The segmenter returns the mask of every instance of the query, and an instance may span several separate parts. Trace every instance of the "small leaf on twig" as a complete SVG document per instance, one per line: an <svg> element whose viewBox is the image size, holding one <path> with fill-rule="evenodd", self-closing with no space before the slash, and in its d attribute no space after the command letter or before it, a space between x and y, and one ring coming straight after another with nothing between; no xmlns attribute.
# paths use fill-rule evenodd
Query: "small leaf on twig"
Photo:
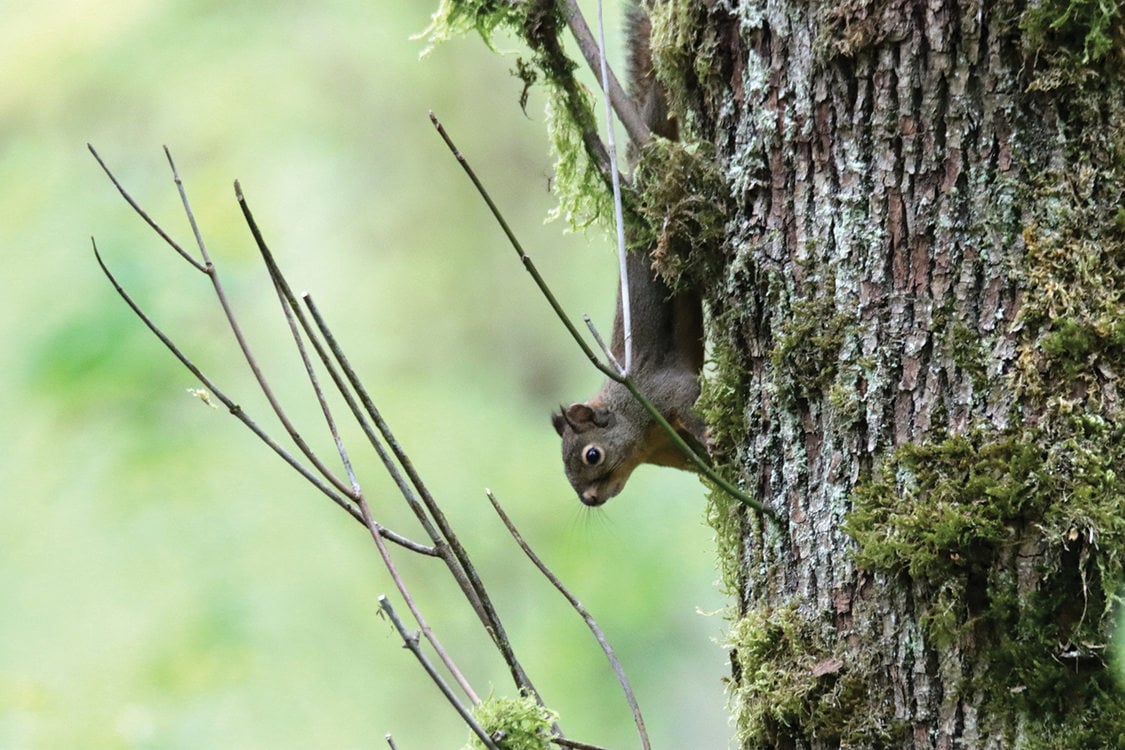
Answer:
<svg viewBox="0 0 1125 750"><path fill-rule="evenodd" d="M219 407L212 400L210 392L205 389L199 388L186 388L187 392L205 404L213 409L217 409Z"/></svg>

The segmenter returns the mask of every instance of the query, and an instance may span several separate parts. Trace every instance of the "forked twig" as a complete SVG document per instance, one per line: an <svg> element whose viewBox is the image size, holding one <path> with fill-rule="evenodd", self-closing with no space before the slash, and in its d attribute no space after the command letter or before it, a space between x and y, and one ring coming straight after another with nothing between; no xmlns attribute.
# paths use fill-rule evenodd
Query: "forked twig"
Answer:
<svg viewBox="0 0 1125 750"><path fill-rule="evenodd" d="M342 495L314 474L259 426L242 408L225 394L212 380L201 371L155 323L131 297L108 268L97 247L95 241L91 238L95 258L101 270L116 292L144 324L185 368L189 370L211 395L225 406L227 410L307 481L360 523L364 523L361 514L348 497ZM417 553L429 556L438 556L434 548L420 544L387 529L383 529L382 534L386 539Z"/></svg>
<svg viewBox="0 0 1125 750"><path fill-rule="evenodd" d="M187 358L184 354L127 293L106 266L95 244L94 251L99 265L117 292L139 318L209 391L262 440L303 476L368 529L392 578L439 657L472 701L480 702L477 696L435 636L417 608L384 543L385 538L426 556L440 556L439 546L429 547L415 543L387 529L373 519L357 481L319 384L293 320L291 302L284 297L289 288L274 263L269 263L271 274L300 354L351 483L348 494L341 496L338 488L328 485L306 468L267 434L235 403ZM203 263L195 262L130 196L91 145L90 150L113 183L129 204L181 257L210 277L233 330L240 330L217 277L217 271L208 255L183 186L170 155L166 150L183 205L204 259ZM268 390L266 382L240 332L236 336L262 388ZM240 200L264 256L273 260L244 203ZM271 401L292 436L296 432L275 398ZM323 464L316 460L324 475Z"/></svg>
<svg viewBox="0 0 1125 750"><path fill-rule="evenodd" d="M623 385L644 408L677 448L693 465L698 471L729 495L743 504L776 522L780 520L775 511L737 489L734 485L720 475L686 442L652 403L637 387L630 377L624 376L598 358L570 319L522 246L473 169L451 139L432 111L430 118L437 131L474 186L496 220L529 274L559 319L586 356L595 367L609 378Z"/></svg>
<svg viewBox="0 0 1125 750"><path fill-rule="evenodd" d="M379 596L380 608L389 618L402 639L405 647L415 656L419 663L437 686L448 701L485 746L491 750L499 750L496 744L471 713L456 697L452 690L433 666L419 647L417 634L410 634L385 596Z"/></svg>
<svg viewBox="0 0 1125 750"><path fill-rule="evenodd" d="M486 494L495 511L517 544L534 565L563 596L582 618L602 649L622 689L633 716L644 750L650 750L651 746L640 708L630 683L620 662L597 622L589 612L531 548L526 542L490 489L486 489Z"/></svg>
<svg viewBox="0 0 1125 750"><path fill-rule="evenodd" d="M164 149L203 261L197 260L184 250L131 198L91 145L90 151L131 208L172 248L196 270L208 276L245 359L280 422L313 468L308 467L274 440L196 366L129 295L107 267L95 243L94 251L98 264L118 294L149 329L219 402L302 476L367 528L388 572L432 649L472 704L480 700L435 635L418 608L384 541L391 541L416 553L442 558L510 669L518 689L543 703L515 655L487 591L467 553L441 509L370 398L310 296L304 294L300 304L271 253L236 182L236 197L268 270L292 336L347 477L347 484L336 477L302 439L271 391L243 335L208 254L183 185L168 150ZM358 480L305 342L311 343L323 367L434 546L416 543L383 527L373 515ZM420 634L409 635L389 603L382 597L381 605L425 670L487 747L496 748L421 650ZM579 750L602 750L596 746L568 739L555 724L552 742ZM393 738L387 736L387 743L394 748Z"/></svg>
<svg viewBox="0 0 1125 750"><path fill-rule="evenodd" d="M141 319L176 356L233 413L240 417L257 435L368 529L389 574L435 652L470 700L478 704L479 698L434 633L417 607L383 540L406 541L374 520L361 489L294 319L292 293L276 265L238 189L240 203L267 265L300 356L350 481L350 487L346 497L351 504L301 465L254 424L230 399L196 368L130 297L112 275L94 246L98 262L118 293ZM223 304L224 311L261 388L268 391L265 379L240 331L233 309L227 304L216 269L208 254L181 180L169 152L165 149L183 205L204 260L197 268L210 277ZM170 244L175 244L167 234L141 210L99 158L99 163L131 206ZM411 543L403 545L430 556L441 556L440 537L430 536L435 542L434 548ZM292 436L296 431L278 402L270 396L271 403ZM323 464L301 440L305 452L325 474ZM331 361L325 361L325 365L331 369Z"/></svg>
<svg viewBox="0 0 1125 750"><path fill-rule="evenodd" d="M480 703L479 697L438 638L419 609L382 538L382 525L375 520L357 479L349 456L304 343L303 331L319 354L323 365L347 403L354 404L349 391L304 315L262 235L237 182L235 189L238 202L267 267L294 342L352 488L351 496L357 505L364 523L370 533L385 567L423 634L443 664L473 704ZM436 548L440 540L432 532L432 527L428 527ZM405 493L409 495L409 487L400 487ZM381 445L376 439L374 446L381 449Z"/></svg>

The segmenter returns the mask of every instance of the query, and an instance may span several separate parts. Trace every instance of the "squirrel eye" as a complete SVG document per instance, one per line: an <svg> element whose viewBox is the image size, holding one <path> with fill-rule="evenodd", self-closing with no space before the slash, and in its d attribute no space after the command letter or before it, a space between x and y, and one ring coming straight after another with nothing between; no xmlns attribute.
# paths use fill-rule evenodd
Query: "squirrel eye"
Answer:
<svg viewBox="0 0 1125 750"><path fill-rule="evenodd" d="M599 465L604 460L604 453L600 448L594 445L587 445L582 452L583 461L589 466L594 467Z"/></svg>

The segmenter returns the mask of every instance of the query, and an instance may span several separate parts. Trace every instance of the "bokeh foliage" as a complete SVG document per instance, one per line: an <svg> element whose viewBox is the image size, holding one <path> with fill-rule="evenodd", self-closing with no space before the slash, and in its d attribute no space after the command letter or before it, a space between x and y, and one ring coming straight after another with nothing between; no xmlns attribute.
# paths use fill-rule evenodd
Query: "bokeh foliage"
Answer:
<svg viewBox="0 0 1125 750"><path fill-rule="evenodd" d="M475 39L447 43L419 62L422 43L408 39L428 24L428 4L338 0L317 4L52 1L8 11L0 28L0 179L0 245L5 253L0 321L0 487L0 748L372 747L391 731L404 747L460 747L467 734L376 615L378 594L391 589L360 529L302 483L233 420L187 394L195 384L133 319L99 274L88 247L92 233L115 271L187 350L248 409L269 423L201 279L175 260L128 211L84 149L91 141L153 215L186 242L190 237L159 147L171 147L209 243L265 365L309 437L328 448L230 187L236 176L293 284L313 291L382 407L478 558L529 669L570 733L611 747L633 742L626 709L584 627L539 580L487 510L483 487L492 486L527 535L601 621L635 683L657 746L719 746L727 735L722 686L725 655L712 643L723 623L695 612L720 608L700 485L692 477L653 469L638 473L628 492L601 513L582 512L564 480L547 414L558 402L587 396L599 380L565 338L429 126L425 111L435 109L473 161L565 303L609 325L615 281L613 252L602 236L577 236L541 221L554 205L540 97L521 113L514 55L494 56ZM510 690L478 627L434 564L403 560L434 626L484 692ZM369 459L361 470L377 509L404 531L412 531Z"/></svg>

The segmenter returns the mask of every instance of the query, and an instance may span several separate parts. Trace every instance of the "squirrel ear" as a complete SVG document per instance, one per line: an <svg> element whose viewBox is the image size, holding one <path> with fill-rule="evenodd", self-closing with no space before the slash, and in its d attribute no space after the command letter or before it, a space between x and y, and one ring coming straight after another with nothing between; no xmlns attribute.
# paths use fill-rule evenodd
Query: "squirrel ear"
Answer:
<svg viewBox="0 0 1125 750"><path fill-rule="evenodd" d="M613 422L613 414L607 408L594 408L584 403L574 403L559 415L577 433L581 433L593 428L610 426Z"/></svg>

